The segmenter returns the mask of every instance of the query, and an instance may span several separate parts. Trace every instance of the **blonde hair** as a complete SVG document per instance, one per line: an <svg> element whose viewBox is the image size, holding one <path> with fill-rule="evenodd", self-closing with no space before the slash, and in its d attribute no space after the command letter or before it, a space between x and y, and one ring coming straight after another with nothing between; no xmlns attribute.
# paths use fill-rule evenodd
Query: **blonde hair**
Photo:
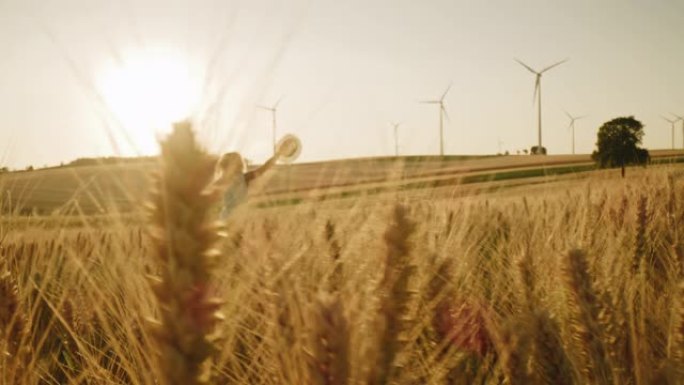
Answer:
<svg viewBox="0 0 684 385"><path fill-rule="evenodd" d="M218 171L224 172L230 167L234 167L241 172L245 172L245 164L243 159L239 153L235 152L230 152L222 155L217 164Z"/></svg>

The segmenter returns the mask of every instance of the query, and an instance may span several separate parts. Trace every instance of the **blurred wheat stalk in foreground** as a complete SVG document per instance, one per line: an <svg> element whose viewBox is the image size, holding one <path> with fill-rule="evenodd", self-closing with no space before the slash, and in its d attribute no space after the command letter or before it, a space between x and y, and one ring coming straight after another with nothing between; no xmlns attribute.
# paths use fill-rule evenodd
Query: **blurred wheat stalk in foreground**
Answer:
<svg viewBox="0 0 684 385"><path fill-rule="evenodd" d="M214 246L220 235L212 217L212 209L220 197L220 191L212 187L215 166L214 159L198 146L189 122L175 124L172 134L161 143L161 170L155 181L152 197L151 221L153 225L151 233L155 243L159 274L150 277L151 287L159 303L160 323L153 328L153 334L161 350L161 366L167 384L191 385L209 382L208 360L215 349L210 338L219 317L217 311L221 304L220 300L212 296L212 280L217 259L221 254Z"/></svg>

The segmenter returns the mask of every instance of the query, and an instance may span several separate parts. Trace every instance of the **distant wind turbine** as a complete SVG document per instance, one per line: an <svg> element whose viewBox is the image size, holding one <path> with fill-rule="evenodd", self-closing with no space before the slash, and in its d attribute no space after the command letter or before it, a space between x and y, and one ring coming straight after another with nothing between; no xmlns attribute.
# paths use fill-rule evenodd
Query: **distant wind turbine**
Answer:
<svg viewBox="0 0 684 385"><path fill-rule="evenodd" d="M663 119L669 123L670 123L671 127L671 140L672 150L676 149L675 148L675 140L674 136L675 124L681 119L675 119L673 120L662 116Z"/></svg>
<svg viewBox="0 0 684 385"><path fill-rule="evenodd" d="M276 138L277 122L276 117L278 105L279 105L283 98L282 95L272 106L268 106L258 105L257 107L264 110L271 112L272 116L272 140L273 154L275 157L276 151Z"/></svg>
<svg viewBox="0 0 684 385"><path fill-rule="evenodd" d="M570 122L567 128L571 128L572 132L572 153L574 156L575 152L575 121L585 118L587 116L573 116L566 111L564 111L566 115L570 120Z"/></svg>
<svg viewBox="0 0 684 385"><path fill-rule="evenodd" d="M452 85L450 84L443 93L439 99L435 100L429 100L421 101L421 103L428 104L435 104L439 105L439 125L440 147L440 156L444 156L444 146L443 127L443 123L445 116L448 120L449 117L444 105L444 100Z"/></svg>
<svg viewBox="0 0 684 385"><path fill-rule="evenodd" d="M564 63L568 61L568 59L563 60L547 67L546 67L540 71L537 71L532 68L518 59L514 59L525 68L536 76L535 85L535 89L533 99L533 103L536 98L538 105L537 107L538 111L538 143L539 151L541 151L542 145L542 115L541 92L541 80L542 74L557 66Z"/></svg>
<svg viewBox="0 0 684 385"><path fill-rule="evenodd" d="M671 114L674 116L679 120L682 122L682 147L684 150L684 117L676 114Z"/></svg>
<svg viewBox="0 0 684 385"><path fill-rule="evenodd" d="M397 156L398 158L399 153L398 134L398 130L399 126L403 123L397 122L390 122L390 123L393 127L394 140L395 148L395 156Z"/></svg>

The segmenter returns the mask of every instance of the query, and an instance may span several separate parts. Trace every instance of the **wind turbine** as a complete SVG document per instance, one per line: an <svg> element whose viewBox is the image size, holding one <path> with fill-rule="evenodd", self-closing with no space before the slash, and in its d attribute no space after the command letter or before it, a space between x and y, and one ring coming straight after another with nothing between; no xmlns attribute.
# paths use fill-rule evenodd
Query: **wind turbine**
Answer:
<svg viewBox="0 0 684 385"><path fill-rule="evenodd" d="M395 156L397 156L398 158L399 153L398 134L398 130L399 126L403 123L399 122L390 122L390 123L393 127L394 140L395 148Z"/></svg>
<svg viewBox="0 0 684 385"><path fill-rule="evenodd" d="M587 116L573 116L566 111L564 111L566 115L570 120L569 126L567 127L572 129L572 153L574 156L575 152L575 121L585 118Z"/></svg>
<svg viewBox="0 0 684 385"><path fill-rule="evenodd" d="M674 120L662 116L663 119L671 124L671 139L672 147L673 151L675 149L674 138L674 134L675 124L680 120L679 118Z"/></svg>
<svg viewBox="0 0 684 385"><path fill-rule="evenodd" d="M271 106L256 105L259 108L271 112L272 116L272 138L273 154L275 157L276 151L276 138L277 122L276 117L278 105L279 105L283 98L282 96Z"/></svg>
<svg viewBox="0 0 684 385"><path fill-rule="evenodd" d="M682 147L684 150L684 117L679 115L674 114L670 113L674 116L679 120L682 122Z"/></svg>
<svg viewBox="0 0 684 385"><path fill-rule="evenodd" d="M444 100L452 85L450 84L443 93L439 99L435 100L429 100L421 101L421 103L428 104L439 104L439 125L440 147L440 156L444 156L444 148L443 127L443 123L445 116L448 120L448 114L444 106Z"/></svg>
<svg viewBox="0 0 684 385"><path fill-rule="evenodd" d="M518 59L514 59L525 68L536 76L535 85L535 89L533 99L533 103L536 98L538 105L538 151L541 151L542 147L542 115L541 92L541 78L544 73L555 67L568 61L570 59L565 59L550 66L546 67L540 71L537 71L532 68Z"/></svg>

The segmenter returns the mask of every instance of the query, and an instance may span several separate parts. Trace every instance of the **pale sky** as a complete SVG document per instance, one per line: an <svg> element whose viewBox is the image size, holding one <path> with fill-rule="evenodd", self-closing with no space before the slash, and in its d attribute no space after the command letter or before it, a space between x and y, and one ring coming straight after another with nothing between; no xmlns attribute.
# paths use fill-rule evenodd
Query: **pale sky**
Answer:
<svg viewBox="0 0 684 385"><path fill-rule="evenodd" d="M512 152L536 144L536 109L532 102L535 77L513 60L518 58L537 69L566 58L571 60L543 75L544 144L552 154L570 153L570 134L564 110L589 117L577 122L577 151L587 153L594 149L596 129L604 122L618 116L633 115L645 124L645 145L650 148L671 148L670 127L660 116L684 111L684 2L672 0L528 0L418 1L386 0L236 1L140 0L0 0L0 160L12 167L52 165L86 156L150 154L156 151L155 130L139 117L149 111L168 112L166 100L191 88L196 90L194 113L205 145L213 151L240 151L247 157L262 162L271 150L270 113L256 108L256 104L271 104L284 95L278 110L278 132L298 135L303 143L302 161L394 154L391 120L402 122L399 135L401 154L437 154L439 146L437 106L418 104L419 100L437 98L451 82L453 86L445 100L450 119L445 125L445 149L448 154L492 154L501 147ZM157 82L159 91L136 92L139 78L111 76L140 62ZM117 108L111 89L118 89L129 110ZM682 126L677 123L676 146L682 147Z"/></svg>

